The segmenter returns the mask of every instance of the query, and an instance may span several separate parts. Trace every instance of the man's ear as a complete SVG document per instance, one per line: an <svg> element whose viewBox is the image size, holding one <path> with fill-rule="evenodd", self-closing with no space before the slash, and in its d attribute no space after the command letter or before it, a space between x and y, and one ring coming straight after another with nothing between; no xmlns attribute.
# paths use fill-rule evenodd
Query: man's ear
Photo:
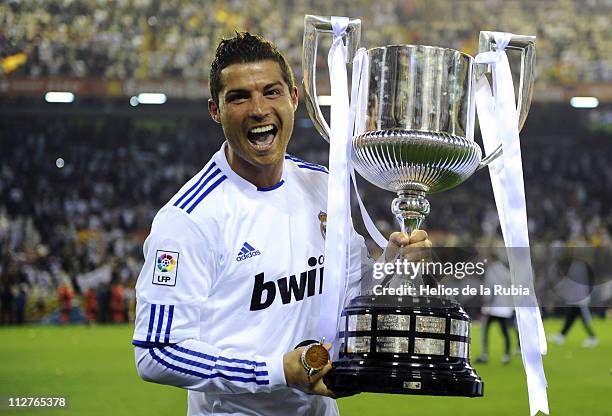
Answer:
<svg viewBox="0 0 612 416"><path fill-rule="evenodd" d="M212 118L215 122L220 124L221 122L220 117L220 113L219 108L216 102L211 98L209 98L208 102L208 106L209 114L210 112Z"/></svg>
<svg viewBox="0 0 612 416"><path fill-rule="evenodd" d="M296 85L294 85L292 89L291 87L291 101L293 104L293 111L294 113L297 109L298 103L299 102L298 97L298 89Z"/></svg>
<svg viewBox="0 0 612 416"><path fill-rule="evenodd" d="M293 86L293 87L291 90L291 98L293 105L294 109L294 113L297 110L298 106L298 101L299 103L298 96L298 88L297 86Z"/></svg>

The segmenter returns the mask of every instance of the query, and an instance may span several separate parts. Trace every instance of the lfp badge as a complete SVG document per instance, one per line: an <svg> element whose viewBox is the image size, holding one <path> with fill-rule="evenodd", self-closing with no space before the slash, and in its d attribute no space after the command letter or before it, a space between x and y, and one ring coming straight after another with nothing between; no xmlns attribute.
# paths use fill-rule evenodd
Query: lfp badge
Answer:
<svg viewBox="0 0 612 416"><path fill-rule="evenodd" d="M169 251L157 250L156 255L156 262L154 267L153 284L169 286L175 286L176 282L178 265L179 253Z"/></svg>

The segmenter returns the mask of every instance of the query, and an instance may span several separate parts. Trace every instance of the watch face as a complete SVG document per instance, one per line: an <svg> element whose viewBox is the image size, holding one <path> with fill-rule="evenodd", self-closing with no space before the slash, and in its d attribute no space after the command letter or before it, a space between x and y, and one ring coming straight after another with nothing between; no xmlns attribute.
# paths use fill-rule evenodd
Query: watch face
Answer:
<svg viewBox="0 0 612 416"><path fill-rule="evenodd" d="M330 358L327 349L320 344L314 344L309 347L306 351L304 359L307 365L314 369L320 369L324 367L328 363Z"/></svg>

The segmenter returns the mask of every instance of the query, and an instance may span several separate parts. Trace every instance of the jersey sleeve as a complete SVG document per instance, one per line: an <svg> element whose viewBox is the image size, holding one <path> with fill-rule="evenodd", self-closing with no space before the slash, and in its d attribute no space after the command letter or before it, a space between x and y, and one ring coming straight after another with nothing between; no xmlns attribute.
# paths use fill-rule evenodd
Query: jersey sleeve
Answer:
<svg viewBox="0 0 612 416"><path fill-rule="evenodd" d="M282 356L256 357L223 351L201 340L200 326L202 306L206 301L216 277L219 256L212 242L216 240L217 231L196 222L178 209L165 208L155 217L150 234L144 245L145 261L136 286L137 307L133 340L137 369L143 380L205 392L228 393L265 392L286 386Z"/></svg>
<svg viewBox="0 0 612 416"><path fill-rule="evenodd" d="M199 339L200 305L206 300L216 273L215 249L207 243L213 230L207 230L186 216L180 210L164 209L155 217L150 234L144 244L144 264L137 281L136 290L137 300L134 345L143 346L175 343L188 338Z"/></svg>
<svg viewBox="0 0 612 416"><path fill-rule="evenodd" d="M344 306L347 306L351 299L361 294L362 280L369 281L369 276L371 272L373 261L369 256L368 250L363 237L354 230L354 228L351 228L350 252L349 257L349 265L347 285L345 293Z"/></svg>
<svg viewBox="0 0 612 416"><path fill-rule="evenodd" d="M191 390L213 393L231 394L268 392L281 388L288 388L284 375L283 356L267 357L244 357L234 354L229 354L201 341L189 339L176 344L145 348L135 347L135 357L137 369L141 378L147 381L184 388Z"/></svg>

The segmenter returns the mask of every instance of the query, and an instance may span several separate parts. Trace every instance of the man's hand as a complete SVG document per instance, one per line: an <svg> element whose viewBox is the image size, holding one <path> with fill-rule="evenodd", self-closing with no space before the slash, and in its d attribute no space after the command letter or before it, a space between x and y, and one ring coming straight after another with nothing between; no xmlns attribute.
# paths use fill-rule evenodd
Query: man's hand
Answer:
<svg viewBox="0 0 612 416"><path fill-rule="evenodd" d="M296 388L310 394L314 394L332 397L335 397L332 391L327 388L323 381L323 376L332 369L331 361L327 363L323 369L310 377L301 362L301 357L302 353L306 347L300 347L286 353L283 358L285 377L288 386ZM322 345L329 351L332 345L330 342Z"/></svg>
<svg viewBox="0 0 612 416"><path fill-rule="evenodd" d="M425 230L414 230L410 236L406 233L398 232L393 232L390 236L387 248L385 250L385 262L393 262L395 259L400 258L410 261L419 261L422 259L429 259L431 255L431 249L432 245Z"/></svg>

